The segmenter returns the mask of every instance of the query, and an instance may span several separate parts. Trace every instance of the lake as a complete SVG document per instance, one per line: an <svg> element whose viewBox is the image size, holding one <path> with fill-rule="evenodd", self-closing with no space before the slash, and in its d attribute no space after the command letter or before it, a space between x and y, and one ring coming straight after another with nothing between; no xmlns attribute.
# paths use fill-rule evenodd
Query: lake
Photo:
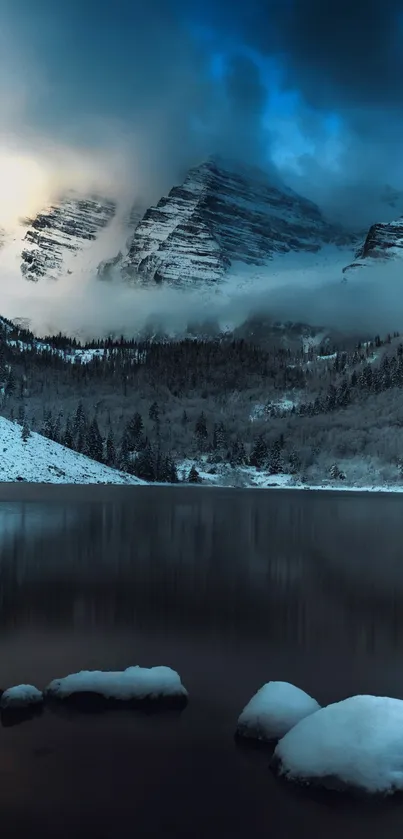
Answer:
<svg viewBox="0 0 403 839"><path fill-rule="evenodd" d="M400 838L403 832L403 802L395 800L369 805L342 798L311 795L276 780L268 769L269 754L263 749L240 749L233 739L238 714L255 691L269 679L292 681L324 704L361 692L403 697L403 496L299 491L223 490L193 487L73 487L0 485L0 687L27 681L43 688L51 679L82 669L122 669L130 665L168 665L178 670L191 696L186 711L147 715L132 711L109 711L102 714L44 712L42 716L16 726L0 728L0 802L2 833L11 838L32 834L61 839L115 839L119 836L240 839L293 839L302 835L322 839Z"/></svg>

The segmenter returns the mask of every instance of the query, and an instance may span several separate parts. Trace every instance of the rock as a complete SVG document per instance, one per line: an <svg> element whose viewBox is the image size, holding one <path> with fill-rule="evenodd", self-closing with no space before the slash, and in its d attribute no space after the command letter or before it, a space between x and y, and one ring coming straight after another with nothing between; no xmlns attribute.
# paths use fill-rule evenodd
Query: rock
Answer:
<svg viewBox="0 0 403 839"><path fill-rule="evenodd" d="M302 690L290 683L271 681L263 686L252 698L242 712L238 720L237 731L238 736L250 738L268 742L281 738L294 726L305 717L318 711L321 706L310 696Z"/></svg>
<svg viewBox="0 0 403 839"><path fill-rule="evenodd" d="M7 689L1 694L0 701L0 708L2 711L7 710L15 710L29 707L29 706L42 704L43 700L43 693L34 686L27 684L21 684Z"/></svg>
<svg viewBox="0 0 403 839"><path fill-rule="evenodd" d="M96 710L105 707L182 708L187 704L188 696L177 672L168 667L141 668L137 666L128 668L124 671L82 671L51 682L45 690L45 699L66 702L84 710Z"/></svg>
<svg viewBox="0 0 403 839"><path fill-rule="evenodd" d="M395 258L403 258L403 216L395 221L387 223L378 223L371 226L364 242L356 252L354 262L344 268L343 273L370 265L373 260L389 260Z"/></svg>
<svg viewBox="0 0 403 839"><path fill-rule="evenodd" d="M367 696L356 696L330 705L307 717L290 730L278 744L273 755L272 767L279 775L291 780L359 794L380 795L389 795L403 790L403 701L387 697Z"/></svg>
<svg viewBox="0 0 403 839"><path fill-rule="evenodd" d="M148 209L136 227L127 256L123 261L122 270L125 277L158 284L164 282L182 286L207 283L214 284L222 279L234 261L240 261L248 264L261 265L276 254L292 251L318 251L323 243L333 242L344 244L352 239L339 228L326 222L317 206L281 184L274 184L266 173L252 167L226 162L219 158L214 157L189 171L182 184L173 188L167 197L162 198L155 207Z"/></svg>
<svg viewBox="0 0 403 839"><path fill-rule="evenodd" d="M116 214L116 202L96 197L84 198L69 194L28 222L21 254L21 272L26 279L36 282L42 277L57 279L66 271L66 261L78 252L96 240L99 234Z"/></svg>

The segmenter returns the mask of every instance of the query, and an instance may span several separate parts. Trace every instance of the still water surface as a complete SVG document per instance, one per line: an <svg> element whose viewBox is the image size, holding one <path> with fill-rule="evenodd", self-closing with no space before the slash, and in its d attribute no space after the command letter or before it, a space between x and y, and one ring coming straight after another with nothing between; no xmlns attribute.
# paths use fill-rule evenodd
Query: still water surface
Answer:
<svg viewBox="0 0 403 839"><path fill-rule="evenodd" d="M42 687L51 679L83 668L120 669L133 664L167 664L178 670L191 696L186 711L147 717L134 712L64 715L47 712L40 718L9 728L0 728L0 810L3 835L93 839L116 839L121 836L186 839L248 839L308 837L354 839L402 838L403 802L392 801L376 806L311 796L276 781L268 770L268 755L263 750L240 750L232 739L238 714L257 688L270 679L293 681L324 704L359 692L403 697L403 497L301 492L276 492L167 488L19 488L3 489L0 498L0 687L27 681Z"/></svg>

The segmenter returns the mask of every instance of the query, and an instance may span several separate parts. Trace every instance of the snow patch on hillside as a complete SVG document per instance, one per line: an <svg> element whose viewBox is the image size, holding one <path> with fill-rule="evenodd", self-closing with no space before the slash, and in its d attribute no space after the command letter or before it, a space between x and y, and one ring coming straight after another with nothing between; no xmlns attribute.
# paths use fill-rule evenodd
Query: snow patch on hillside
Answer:
<svg viewBox="0 0 403 839"><path fill-rule="evenodd" d="M37 433L32 433L25 443L21 435L21 426L0 416L0 482L14 482L20 480L39 483L80 484L91 484L95 483L110 484L131 484L144 485L144 481L106 466L71 450Z"/></svg>

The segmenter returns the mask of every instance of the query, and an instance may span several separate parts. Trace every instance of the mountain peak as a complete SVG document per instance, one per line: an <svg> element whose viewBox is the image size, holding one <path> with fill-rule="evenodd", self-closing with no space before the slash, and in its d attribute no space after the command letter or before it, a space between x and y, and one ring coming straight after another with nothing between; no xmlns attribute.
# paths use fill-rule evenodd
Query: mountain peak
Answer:
<svg viewBox="0 0 403 839"><path fill-rule="evenodd" d="M286 253L292 250L318 251L323 243L334 242L343 244L350 239L341 229L326 222L317 205L289 189L275 177L257 167L246 165L214 155L189 170L181 184L173 187L167 196L162 198L155 207L149 208L137 226L123 267L124 275L146 282L166 282L177 285L200 283L214 283L223 278L233 262L262 265L279 253Z"/></svg>
<svg viewBox="0 0 403 839"><path fill-rule="evenodd" d="M374 264L374 260L389 260L395 258L403 258L403 215L394 220L389 222L381 222L372 224L363 243L358 249L356 253L354 262L343 269L343 273L355 268L368 266Z"/></svg>

